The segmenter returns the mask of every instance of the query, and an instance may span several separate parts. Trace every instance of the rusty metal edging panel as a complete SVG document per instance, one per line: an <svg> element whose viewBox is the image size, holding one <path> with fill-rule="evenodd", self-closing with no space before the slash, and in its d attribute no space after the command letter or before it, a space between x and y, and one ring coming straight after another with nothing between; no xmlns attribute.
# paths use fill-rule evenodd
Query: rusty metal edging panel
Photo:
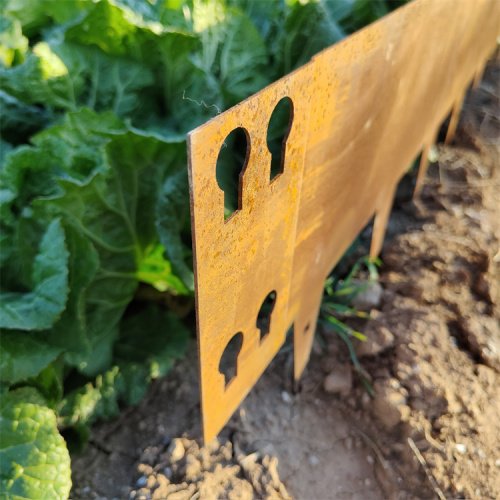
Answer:
<svg viewBox="0 0 500 500"><path fill-rule="evenodd" d="M311 62L188 134L188 146L202 414L204 438L208 442L220 431L282 345L289 326L294 325L294 376L299 378L308 360L326 277L365 224L375 215L371 254L379 254L397 183L419 151L427 152L449 110L453 110L449 133L452 137L467 84L480 74L499 34L500 2L493 0L417 0L315 56ZM217 159L227 135L240 126L247 136L247 159L240 178L240 208L231 218L224 220L224 194L217 184L215 172ZM266 142L268 122L276 105L285 96L292 102L293 118L286 146L283 172L270 181L270 155ZM218 365L227 343L240 331L243 339L237 362L237 374L226 387ZM277 292L269 332L262 340L255 321L264 298L272 291ZM417 193L427 166L424 154L417 183Z"/></svg>
<svg viewBox="0 0 500 500"><path fill-rule="evenodd" d="M196 284L196 297L201 399L205 437L215 436L265 369L283 343L287 329L290 278L292 271L296 229L311 96L306 90L315 64L311 63L192 132L188 135L190 184ZM248 151L246 163L240 176L241 206L229 219L224 220L224 205L223 192L217 184L215 172L218 154L228 133L239 127L243 128L247 136ZM287 142L283 172L270 181L270 165L271 155L267 147L267 126L275 106L284 97L289 97L293 103L293 122ZM226 388L223 375L219 371L219 363L226 345L237 332L242 332L243 340L237 361L237 374ZM261 341L256 322L261 304L270 291L276 291L276 299L269 332Z"/></svg>

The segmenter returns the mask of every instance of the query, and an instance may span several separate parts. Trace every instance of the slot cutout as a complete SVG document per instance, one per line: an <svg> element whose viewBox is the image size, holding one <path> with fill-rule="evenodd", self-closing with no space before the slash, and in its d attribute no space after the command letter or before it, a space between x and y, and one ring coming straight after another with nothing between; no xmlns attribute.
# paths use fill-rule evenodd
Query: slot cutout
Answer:
<svg viewBox="0 0 500 500"><path fill-rule="evenodd" d="M262 304L259 311L257 319L257 327L260 331L260 341L262 342L269 333L270 329L271 321L272 314L276 303L277 296L276 291L272 291L267 295Z"/></svg>
<svg viewBox="0 0 500 500"><path fill-rule="evenodd" d="M270 172L270 179L271 181L281 174L284 170L286 147L286 143L292 126L293 118L293 103L289 97L284 97L279 101L274 109L269 122L267 134L267 146L272 156Z"/></svg>
<svg viewBox="0 0 500 500"><path fill-rule="evenodd" d="M243 336L242 332L237 332L230 340L226 346L219 362L219 371L225 378L225 387L227 388L230 383L235 377L237 374L237 359L243 343Z"/></svg>
<svg viewBox="0 0 500 500"><path fill-rule="evenodd" d="M218 155L216 167L216 178L218 186L224 193L224 219L227 220L236 212L242 208L242 193L243 175L248 162L250 150L250 140L248 132L241 127L239 127L230 132L224 141Z"/></svg>

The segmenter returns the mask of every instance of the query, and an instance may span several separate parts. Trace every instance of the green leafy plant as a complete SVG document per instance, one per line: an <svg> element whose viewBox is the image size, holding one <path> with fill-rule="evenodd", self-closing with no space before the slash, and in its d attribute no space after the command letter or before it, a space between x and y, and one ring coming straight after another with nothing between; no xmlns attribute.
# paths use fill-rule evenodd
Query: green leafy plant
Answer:
<svg viewBox="0 0 500 500"><path fill-rule="evenodd" d="M342 321L343 318L350 317L355 317L365 319L370 319L370 314L359 310L351 305L354 298L367 289L370 283L379 280L378 267L382 264L378 258L363 257L356 262L345 279L341 280L337 277L333 275L326 280L325 287L325 295L321 306L319 322L325 325L337 333L347 346L352 361L368 393L373 397L375 396L374 391L367 379L357 357L352 341L355 338L361 341L367 341L366 336L360 332L355 330ZM353 282L353 278L364 264L367 268L369 273L369 281L362 283Z"/></svg>
<svg viewBox="0 0 500 500"><path fill-rule="evenodd" d="M136 404L152 379L164 375L187 348L189 332L176 316L154 303L144 305L134 301L140 285L141 297L162 294L193 296L193 278L185 133L252 94L302 64L319 51L399 5L395 2L363 0L254 2L249 0L95 0L4 0L0 20L0 272L0 395L2 399L0 427L0 498L66 498L71 484L68 452L62 435L75 450L83 445L93 421L118 415L120 404ZM156 293L143 293L146 286Z"/></svg>
<svg viewBox="0 0 500 500"><path fill-rule="evenodd" d="M63 498L68 496L71 485L69 455L64 440L57 431L55 414L46 405L34 388L22 388L0 395L0 431L2 438L0 449L0 462L2 466L0 477L0 490L3 498Z"/></svg>

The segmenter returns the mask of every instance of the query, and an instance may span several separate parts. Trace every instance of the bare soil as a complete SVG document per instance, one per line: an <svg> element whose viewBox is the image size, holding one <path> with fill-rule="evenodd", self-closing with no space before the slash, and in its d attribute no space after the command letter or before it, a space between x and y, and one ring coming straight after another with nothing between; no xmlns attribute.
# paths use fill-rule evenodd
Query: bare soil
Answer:
<svg viewBox="0 0 500 500"><path fill-rule="evenodd" d="M412 176L401 183L382 256L380 287L365 301L373 319L352 324L367 335L368 341L355 346L366 375L378 395L372 400L352 366L346 346L333 331L321 329L310 362L299 388L292 386L292 345L286 344L217 439L201 448L196 348L166 377L155 382L141 404L123 411L118 420L96 424L85 452L73 458L73 499L247 499L355 499L500 498L500 64L491 64L477 93L469 98L453 145L438 145L439 160L431 166L420 200L411 202ZM362 234L362 243L369 244L370 228ZM367 254L367 248L360 247L357 255Z"/></svg>

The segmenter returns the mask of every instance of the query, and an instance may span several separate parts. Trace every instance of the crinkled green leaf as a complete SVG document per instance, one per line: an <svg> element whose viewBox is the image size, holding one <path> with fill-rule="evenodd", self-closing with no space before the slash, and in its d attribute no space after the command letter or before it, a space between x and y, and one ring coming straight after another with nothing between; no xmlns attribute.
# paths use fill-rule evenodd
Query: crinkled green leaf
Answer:
<svg viewBox="0 0 500 500"><path fill-rule="evenodd" d="M0 357L0 380L5 382L14 383L36 376L45 368L62 352L63 348L49 345L45 341L43 334L26 333L21 331L2 331L0 334L0 342L2 353Z"/></svg>
<svg viewBox="0 0 500 500"><path fill-rule="evenodd" d="M86 103L90 107L99 111L110 109L119 117L130 115L144 107L148 99L147 93L141 91L147 87L154 96L153 87L154 79L152 70L138 62L133 62L126 58L111 58L100 54L96 51L91 60L92 80L93 84Z"/></svg>
<svg viewBox="0 0 500 500"><path fill-rule="evenodd" d="M227 0L228 5L238 8L247 18L251 20L253 24L259 31L267 46L271 48L270 53L274 52L274 48L273 44L274 38L279 30L283 28L283 23L286 13L286 6L283 0L268 1L240 0Z"/></svg>
<svg viewBox="0 0 500 500"><path fill-rule="evenodd" d="M224 93L229 95L231 100L238 102L248 97L272 82L268 79L266 71L268 62L268 54L264 41L255 27L247 17L235 10L228 9L224 22L216 25L216 29L223 30L224 34L223 42L220 47L219 78Z"/></svg>
<svg viewBox="0 0 500 500"><path fill-rule="evenodd" d="M106 369L112 364L113 350L113 345L118 335L118 329L117 324L125 311L125 307L115 307L108 309L105 307L93 307L91 306L87 308L87 327L88 337L90 344L90 353L83 362L78 365L80 372L89 377L94 376Z"/></svg>
<svg viewBox="0 0 500 500"><path fill-rule="evenodd" d="M99 418L103 419L112 418L119 413L119 401L134 405L143 397L150 381L166 374L172 368L174 360L184 356L189 340L189 330L172 314L152 305L123 321L120 327L120 336L115 346L115 360L118 364L103 374L97 376L95 382L86 384L85 387L72 391L61 403L59 408L60 425L65 426L80 424L89 424Z"/></svg>
<svg viewBox="0 0 500 500"><path fill-rule="evenodd" d="M65 36L65 40L76 42L83 45L96 46L109 55L118 56L125 56L138 60L147 59L151 55L147 53L163 36L172 36L177 40L183 37L190 37L190 35L168 27L159 22L148 20L138 13L131 9L123 2L112 2L108 0L102 0L93 5L80 22L68 28Z"/></svg>
<svg viewBox="0 0 500 500"><path fill-rule="evenodd" d="M164 375L170 370L174 359L179 359L184 355L189 339L189 330L171 313L163 310L156 306L150 305L140 312L123 321L120 330L120 336L116 344L116 358L120 364L127 365L135 362L148 366L149 378L153 379Z"/></svg>
<svg viewBox="0 0 500 500"><path fill-rule="evenodd" d="M166 2L152 2L148 0L114 0L114 4L130 9L135 13L141 16L144 20L151 21L160 21L159 17L158 12L163 6Z"/></svg>
<svg viewBox="0 0 500 500"><path fill-rule="evenodd" d="M67 246L69 251L69 259L68 263L69 273L69 293L67 306L60 318L46 334L47 342L53 345L65 350L65 360L69 365L78 366L86 364L93 350L91 341L92 333L88 331L86 312L86 292L95 277L99 264L98 254L90 241L81 233L77 231L68 224L65 229Z"/></svg>
<svg viewBox="0 0 500 500"><path fill-rule="evenodd" d="M107 144L101 147L102 158L99 168L90 167L85 178L71 179L67 176L59 179L61 194L34 201L34 208L53 212L64 219L73 229L87 239L97 252L99 266L91 282L85 286L85 313L79 317L85 319L85 326L80 322L73 322L76 331L73 354L68 354L68 361L75 364L87 375L95 375L110 365L112 353L112 346L117 334L117 324L135 292L138 282L137 273L147 255L147 249L158 242L154 217L156 203L159 196L163 180L170 168L178 168L176 159L184 148L184 141L167 142L165 138L152 134L145 134L135 129L127 131L118 129L107 137ZM34 141L43 149L50 143L58 156L63 151L62 128L56 127L53 131L47 130ZM64 343L64 328L71 328L71 313L65 322L65 315L51 331L50 338L59 344ZM78 145L82 139L66 127L65 131ZM90 144L97 139L87 130L86 142ZM160 279L167 279L165 266ZM83 119L90 118L87 111L81 115ZM81 149L79 155L86 157L85 149ZM77 307L70 300L68 308ZM93 159L88 165L95 165ZM75 144L73 151L79 150ZM89 154L94 154L98 147Z"/></svg>
<svg viewBox="0 0 500 500"><path fill-rule="evenodd" d="M70 292L66 308L59 319L46 334L49 344L66 348L66 360L88 375L95 375L110 366L113 342L118 333L117 324L136 289L141 268L147 281L169 283L180 293L185 293L186 289L172 271L161 253L155 254L153 266L149 251L158 245L155 223L155 208L163 180L169 170L179 168L181 158L185 158L185 143L183 138L172 139L156 134L147 134L136 129L129 129L110 112L101 116L85 108L79 112L68 114L63 124L46 130L33 138L34 147L20 147L9 156L2 172L2 224L6 225L7 244L2 245L3 261L9 263L7 276L31 278L38 242L45 230L44 222L59 216L64 222L69 252L69 278Z"/></svg>
<svg viewBox="0 0 500 500"><path fill-rule="evenodd" d="M22 33L21 25L19 21L8 17L0 16L0 64L4 66L9 67L21 63L24 59L24 55L28 48L28 40Z"/></svg>
<svg viewBox="0 0 500 500"><path fill-rule="evenodd" d="M37 146L44 158L49 158L53 166L57 166L61 171L52 173L59 178L70 180L78 184L87 184L97 172L107 172L110 168L108 163L104 148L112 136L125 133L127 129L123 122L110 112L99 114L83 107L79 112L66 114L62 124L51 128L40 133L32 138L33 144Z"/></svg>
<svg viewBox="0 0 500 500"><path fill-rule="evenodd" d="M81 340L91 348L86 361L81 367L90 375L97 373L108 366L111 358L111 347L116 334L116 325L133 294L137 285L137 281L134 275L136 258L136 253L140 250L135 247L132 233L136 228L128 225L130 221L123 205L117 202L123 198L116 179L113 175L108 180L101 174L97 174L87 186L68 181L59 181L66 193L54 200L37 200L38 207L57 209L61 215L74 230L84 236L97 251L101 267L97 270L93 280L85 289L85 308L87 339ZM55 336L64 341L64 330L57 326ZM88 263L94 267L95 263ZM72 323L69 316L68 323Z"/></svg>
<svg viewBox="0 0 500 500"><path fill-rule="evenodd" d="M350 31L352 32L361 28L365 25L369 24L386 15L393 9L397 7L397 0L390 5L388 0L380 0L376 1L370 0L355 0L353 3L353 9L349 13L351 17L351 21L346 21L345 24L349 24ZM398 3L402 4L405 2L400 2Z"/></svg>
<svg viewBox="0 0 500 500"><path fill-rule="evenodd" d="M149 375L149 368L146 364L139 362L123 363L120 368L124 383L124 393L122 394L122 398L125 403L130 405L139 403L146 393L151 379Z"/></svg>
<svg viewBox="0 0 500 500"><path fill-rule="evenodd" d="M167 74L167 99L175 116L185 132L200 125L217 114L261 89L271 82L267 72L268 51L262 38L252 22L238 10L226 8L222 2L213 2L209 4L195 1L193 11L193 30L198 34L201 44L194 50L188 45L189 53L180 54L165 48L166 58L170 63L166 68Z"/></svg>
<svg viewBox="0 0 500 500"><path fill-rule="evenodd" d="M44 12L44 0L5 0L2 3L3 13L8 16L17 19L21 24L23 33L27 36L30 37L37 34L45 26L51 21Z"/></svg>
<svg viewBox="0 0 500 500"><path fill-rule="evenodd" d="M125 116L130 115L146 104L151 96L155 96L153 84L154 82L153 71L141 62L132 60L127 57L114 57L107 54L95 46L88 47L65 41L60 37L54 37L49 41L53 50L66 65L73 80L77 77L89 83L77 93L76 98L77 103L99 111L111 110L118 116ZM140 93L144 89L149 91Z"/></svg>
<svg viewBox="0 0 500 500"><path fill-rule="evenodd" d="M97 376L94 383L88 383L83 387L76 389L68 394L60 404L58 409L59 419L59 426L65 427L77 424L85 425L89 425L98 418L105 419L116 417L119 413L119 407L118 402L121 395L124 391L124 382L118 366L116 366L102 374Z"/></svg>
<svg viewBox="0 0 500 500"><path fill-rule="evenodd" d="M111 57L95 47L81 47L75 44L64 42L59 36L37 44L24 63L12 68L0 69L1 86L5 92L28 104L42 103L57 109L74 110L83 105L99 111L110 109L119 116L124 116L138 110L148 98L147 93L140 94L142 90L153 85L153 72L144 65L126 58Z"/></svg>
<svg viewBox="0 0 500 500"><path fill-rule="evenodd" d="M154 222L148 214L153 210L163 175L162 169L167 166L170 159L168 145L151 136L142 136L132 132L113 137L106 147L109 170L95 175L88 183L83 185L70 180L60 180L60 184L65 193L52 199L36 202L41 205L47 203L59 209L62 214L91 240L100 253L102 265L109 271L117 268L124 272L134 272L136 263L140 262L145 245L154 237ZM134 278L123 274L112 278Z"/></svg>
<svg viewBox="0 0 500 500"><path fill-rule="evenodd" d="M0 136L0 174L4 165L5 157L13 148L13 145Z"/></svg>
<svg viewBox="0 0 500 500"><path fill-rule="evenodd" d="M0 496L4 498L38 500L53 499L64 499L68 497L71 485L70 457L64 440L58 432L54 412L41 404L40 398L33 389L26 388L3 394L0 399Z"/></svg>
<svg viewBox="0 0 500 500"><path fill-rule="evenodd" d="M55 109L74 110L83 105L99 111L110 109L120 116L128 115L136 111L140 114L155 111L154 101L159 98L155 91L153 74L159 63L159 47L164 37L187 38L186 34L164 32L160 25L147 28L128 22L133 19L142 24L141 18L119 7L104 1L97 3L86 3L88 18L49 30L44 40L35 45L29 53L26 61L14 68L0 69L1 89L28 104L38 103ZM102 40L108 36L114 41L120 32L119 18L130 28L127 50L112 50L105 44L96 43L91 34ZM54 4L43 2L52 16L58 10ZM136 53L136 58L130 59L132 47ZM151 63L151 68L143 64L146 59ZM109 11L113 14L109 16L102 14ZM151 60L151 54L157 54Z"/></svg>
<svg viewBox="0 0 500 500"><path fill-rule="evenodd" d="M336 16L338 4L334 2L311 2L304 5L297 3L291 8L286 18L284 31L281 35L276 63L281 70L285 74L306 63L318 52L340 40L346 34L338 22L340 16Z"/></svg>
<svg viewBox="0 0 500 500"><path fill-rule="evenodd" d="M41 0L37 1L42 4L42 8L45 14L51 18L57 23L64 23L73 20L77 17L84 11L92 7L93 2L89 2L88 0Z"/></svg>
<svg viewBox="0 0 500 500"><path fill-rule="evenodd" d="M186 248L181 239L181 234L186 221L189 221L189 200L188 196L189 190L187 171L180 171L167 178L164 184L156 206L156 227L161 243L165 248L169 259L174 269L189 290L194 290L194 279L192 267L186 260L193 257L186 252Z"/></svg>
<svg viewBox="0 0 500 500"><path fill-rule="evenodd" d="M63 395L64 360L63 356L60 356L48 365L37 375L26 380L26 384L38 390L43 396L47 403L47 406L54 408L60 401Z"/></svg>
<svg viewBox="0 0 500 500"><path fill-rule="evenodd" d="M2 109L2 118L0 121L0 132L4 138L13 143L18 144L27 141L29 137L43 128L48 124L51 118L50 113L45 110L35 106L28 105L0 90L0 109Z"/></svg>
<svg viewBox="0 0 500 500"><path fill-rule="evenodd" d="M129 8L115 5L107 0L103 0L94 4L81 22L69 28L66 33L66 40L71 41L75 41L84 45L94 45L98 47L108 54L119 56L130 55L138 57L137 51L141 49L136 45L136 38L140 29L141 18ZM161 31L161 25L157 27Z"/></svg>
<svg viewBox="0 0 500 500"><path fill-rule="evenodd" d="M38 149L25 146L20 146L5 156L0 173L0 224L11 227L15 224L17 217L36 197L52 195L57 192L57 187L50 158Z"/></svg>
<svg viewBox="0 0 500 500"><path fill-rule="evenodd" d="M0 208L2 212L1 222L5 223L6 218L12 222L22 209L34 199L40 192L42 196L53 194L55 185L54 183L50 186L48 192L46 182L40 177L45 175L45 171L51 171L51 167L49 159L42 154L35 148L23 145L12 149L4 156L0 173ZM39 181L42 183L39 192L33 184ZM13 213L10 215L8 214L9 210ZM53 174L49 176L53 179Z"/></svg>
<svg viewBox="0 0 500 500"><path fill-rule="evenodd" d="M160 292L164 292L168 290L182 294L188 294L189 291L184 284L172 271L172 267L169 261L164 257L165 249L160 243L159 245L152 246L150 250L147 250L137 273L138 280L144 283L150 284Z"/></svg>
<svg viewBox="0 0 500 500"><path fill-rule="evenodd" d="M200 68L197 62L183 60L179 64L179 71L167 74L170 94L168 98L172 115L176 117L177 129L184 134L201 125L221 112L225 110L222 90L216 77L212 73Z"/></svg>
<svg viewBox="0 0 500 500"><path fill-rule="evenodd" d="M0 85L2 90L28 104L37 104L42 103L47 106L69 110L75 110L77 106L76 98L83 90L85 82L79 73L70 74L68 68L57 54L51 50L49 44L44 41L35 45L23 63L11 68L0 68Z"/></svg>
<svg viewBox="0 0 500 500"><path fill-rule="evenodd" d="M27 292L5 291L0 295L0 327L9 329L38 330L49 328L60 316L65 307L68 293L68 259L69 255L65 243L65 236L60 222L57 218L48 227L41 241L38 253L34 260L31 282L32 290Z"/></svg>

